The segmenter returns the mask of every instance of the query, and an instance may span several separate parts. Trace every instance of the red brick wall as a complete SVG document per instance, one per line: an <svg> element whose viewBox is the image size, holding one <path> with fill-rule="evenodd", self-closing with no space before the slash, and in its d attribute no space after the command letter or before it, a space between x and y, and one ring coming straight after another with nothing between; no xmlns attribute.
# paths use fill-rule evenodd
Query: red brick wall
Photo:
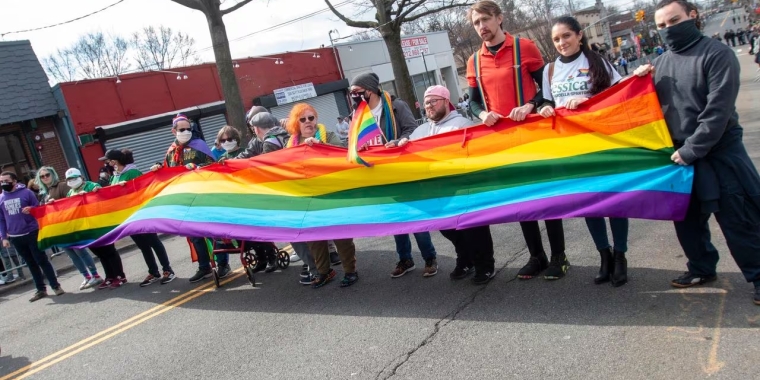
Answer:
<svg viewBox="0 0 760 380"><path fill-rule="evenodd" d="M36 120L37 124L37 129L23 128L21 124L14 124L3 126L1 132L21 132L21 144L24 150L24 154L28 161L31 168L35 170L39 168L36 163L34 157L38 157L43 165L52 166L59 174L63 174L68 167L67 163L59 138L58 134L54 127L54 123L53 118L42 118ZM48 138L43 137L45 132L54 134L52 137ZM35 141L35 136L39 136L41 141ZM36 146L42 146L42 151L38 150ZM29 146L30 140L35 146Z"/></svg>

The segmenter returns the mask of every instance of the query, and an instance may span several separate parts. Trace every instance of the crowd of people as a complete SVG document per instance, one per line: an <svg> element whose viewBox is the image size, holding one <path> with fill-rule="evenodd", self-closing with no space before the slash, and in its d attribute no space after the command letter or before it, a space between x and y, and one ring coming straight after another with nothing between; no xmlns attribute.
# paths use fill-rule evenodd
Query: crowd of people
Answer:
<svg viewBox="0 0 760 380"><path fill-rule="evenodd" d="M656 6L655 21L661 37L668 49L651 64L637 67L633 75L652 75L658 97L667 105L662 108L676 151L670 156L674 164L694 166L694 191L685 219L674 222L676 235L688 260L686 273L670 281L672 287L685 288L715 281L718 252L711 242L708 220L714 214L727 242L728 248L747 281L755 285L754 303L760 305L760 178L743 144L735 104L739 89L739 61L728 46L701 34L695 5L681 0L663 0ZM589 46L581 25L573 16L556 18L551 33L559 57L546 65L533 40L513 36L502 29L503 13L496 1L480 0L471 6L466 16L484 42L467 63L468 94L453 104L448 88L433 85L425 91L423 105L428 121L418 127L407 103L383 91L374 72L353 77L349 92L353 104L366 102L380 130L380 135L366 145L380 148L400 147L422 138L471 126L470 114L489 127L506 118L519 122L531 114L555 118L557 108L578 109L591 97L618 83L622 78L610 62ZM253 136L243 148L244 139L236 128L227 126L218 133L214 146L224 151L213 153L188 117L179 114L173 121L172 132L176 138L163 160L150 170L179 166L192 170L216 162L254 157L301 144L346 146L347 121L340 117L334 130L324 127L315 108L306 103L297 103L284 121L278 120L263 107L253 107L247 115L248 132ZM47 296L45 279L58 296L64 293L46 256L37 248L37 224L28 211L39 203L31 190L19 183L15 173L5 171L0 177L2 185L0 232L5 247L13 245L29 266L38 291L30 302ZM353 286L359 279L354 239L340 239L291 243L296 253L304 261L300 283L320 289L338 276L333 266L342 265L341 287ZM528 262L517 272L517 278L559 280L566 276L570 267L562 220L544 220L550 250L544 248L539 221L526 221L519 223L529 252ZM489 225L440 232L454 247L457 262L448 275L453 281L471 277L475 284L487 284L495 275L494 246ZM628 282L627 260L629 221L625 218L588 218L584 219L600 257L600 266L593 283L620 286ZM113 245L89 248L100 260L106 278L101 278L87 250L66 250L84 278L81 287L118 288L127 282L119 256ZM36 179L45 203L97 190L102 184L85 181L77 168L68 169L63 183L51 167L42 167ZM148 273L141 286L172 281L175 277L163 245L154 233L131 236L144 256ZM114 169L100 178L115 187L142 174L134 167L132 153L126 150L110 150L101 159ZM398 260L389 276L397 279L415 270L410 233L393 236ZM438 273L437 253L429 231L412 234L425 264L421 275L430 278ZM198 258L198 270L188 281L195 282L211 276L211 256L204 238L190 238ZM215 255L221 278L231 272L226 254ZM272 271L277 267L269 258L259 270ZM160 272L154 257L162 264Z"/></svg>

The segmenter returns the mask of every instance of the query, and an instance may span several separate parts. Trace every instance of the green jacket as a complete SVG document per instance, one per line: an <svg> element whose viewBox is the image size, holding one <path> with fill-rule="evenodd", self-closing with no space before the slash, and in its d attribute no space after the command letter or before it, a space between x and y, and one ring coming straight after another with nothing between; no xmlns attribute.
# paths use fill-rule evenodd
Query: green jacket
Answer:
<svg viewBox="0 0 760 380"><path fill-rule="evenodd" d="M92 192L94 189L102 187L100 185L94 182L86 181L85 181L83 185L78 189L70 189L66 197L70 197L77 194L83 193L87 193Z"/></svg>
<svg viewBox="0 0 760 380"><path fill-rule="evenodd" d="M129 170L126 166L124 171L118 175L113 175L110 180L110 185L114 185L119 183L119 182L132 180L142 175L141 171L135 168L129 168Z"/></svg>
<svg viewBox="0 0 760 380"><path fill-rule="evenodd" d="M229 152L225 152L220 158L220 159L224 158L225 159L235 159L238 155L244 151L244 148L240 148L239 146L239 148L233 151Z"/></svg>

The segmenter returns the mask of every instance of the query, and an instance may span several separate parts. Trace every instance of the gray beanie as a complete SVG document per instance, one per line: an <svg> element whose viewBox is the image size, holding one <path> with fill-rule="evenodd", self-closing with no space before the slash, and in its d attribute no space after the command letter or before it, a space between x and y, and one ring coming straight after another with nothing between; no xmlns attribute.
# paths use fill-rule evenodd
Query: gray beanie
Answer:
<svg viewBox="0 0 760 380"><path fill-rule="evenodd" d="M352 86L358 86L364 88L364 89L374 93L379 93L379 78L374 72L370 72L361 74L355 77L351 83Z"/></svg>
<svg viewBox="0 0 760 380"><path fill-rule="evenodd" d="M272 115L268 112L258 112L250 119L249 124L251 126L255 126L264 129L269 129L279 125L279 121Z"/></svg>

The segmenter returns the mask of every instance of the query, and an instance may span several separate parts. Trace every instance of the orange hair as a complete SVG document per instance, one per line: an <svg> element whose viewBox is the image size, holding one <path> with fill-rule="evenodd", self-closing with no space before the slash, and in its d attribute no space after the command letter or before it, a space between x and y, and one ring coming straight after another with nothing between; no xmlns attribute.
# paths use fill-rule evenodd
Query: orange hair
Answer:
<svg viewBox="0 0 760 380"><path fill-rule="evenodd" d="M295 135L300 134L300 125L299 118L307 111L311 111L318 120L318 114L316 110L309 104L305 103L297 103L291 110L287 120L287 124L285 126L287 130L290 135Z"/></svg>

